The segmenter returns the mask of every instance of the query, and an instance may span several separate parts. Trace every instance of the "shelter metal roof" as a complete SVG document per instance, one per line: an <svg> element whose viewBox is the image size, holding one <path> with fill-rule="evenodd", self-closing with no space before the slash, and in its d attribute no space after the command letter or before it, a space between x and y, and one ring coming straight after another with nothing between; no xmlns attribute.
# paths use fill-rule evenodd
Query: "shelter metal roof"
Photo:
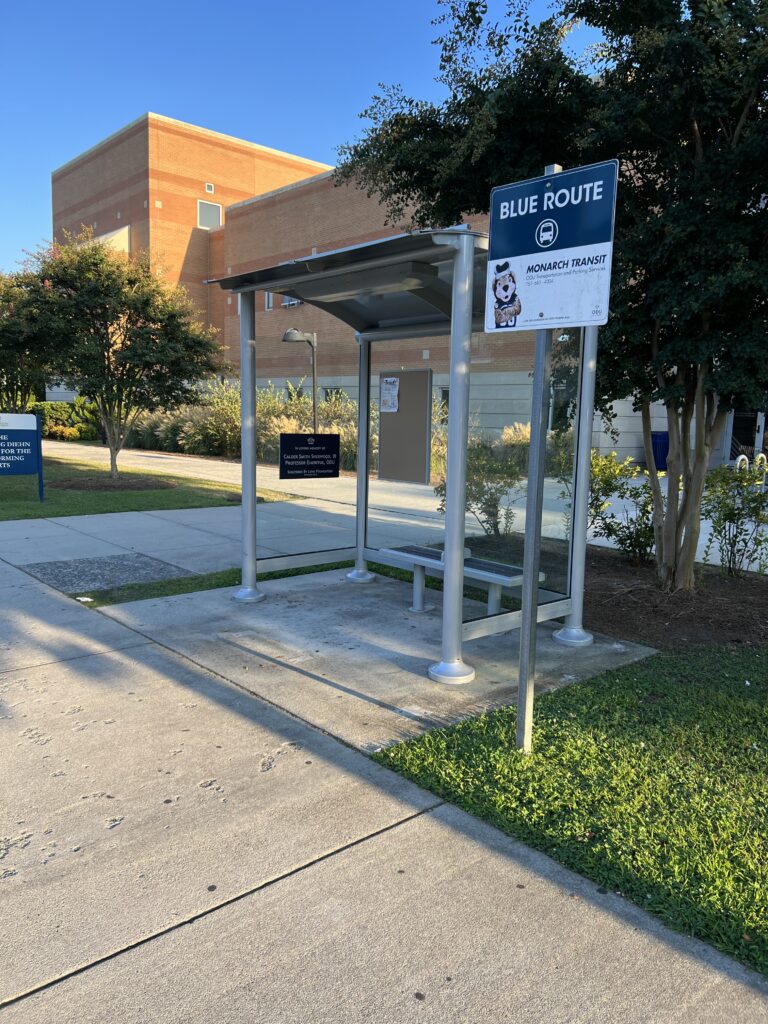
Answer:
<svg viewBox="0 0 768 1024"><path fill-rule="evenodd" d="M303 257L270 267L210 281L234 292L261 291L276 292L325 310L372 340L407 338L444 334L450 331L452 297L452 273L456 236L470 234L474 239L475 267L473 298L473 330L483 331L488 239L486 234L455 227L408 233L355 246Z"/></svg>

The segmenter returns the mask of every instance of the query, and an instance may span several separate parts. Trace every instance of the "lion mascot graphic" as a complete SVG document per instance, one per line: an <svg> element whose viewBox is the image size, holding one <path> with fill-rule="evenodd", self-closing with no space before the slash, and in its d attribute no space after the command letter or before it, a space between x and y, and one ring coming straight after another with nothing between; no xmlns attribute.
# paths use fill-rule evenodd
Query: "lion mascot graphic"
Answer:
<svg viewBox="0 0 768 1024"><path fill-rule="evenodd" d="M516 280L508 261L495 265L492 289L495 299L495 328L514 327L516 324L516 319L521 311L521 302L516 290Z"/></svg>

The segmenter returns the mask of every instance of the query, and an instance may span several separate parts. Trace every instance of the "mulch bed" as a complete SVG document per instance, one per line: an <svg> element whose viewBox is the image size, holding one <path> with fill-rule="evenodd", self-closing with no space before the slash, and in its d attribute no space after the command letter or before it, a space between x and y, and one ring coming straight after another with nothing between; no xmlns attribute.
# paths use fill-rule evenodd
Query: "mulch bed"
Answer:
<svg viewBox="0 0 768 1024"><path fill-rule="evenodd" d="M768 578L753 573L741 578L729 577L717 567L701 566L698 572L697 590L693 593L679 592L668 596L657 588L653 566L632 566L618 553L610 549L589 547L587 553L584 616L584 627L615 637L671 650L702 645L752 645L768 643Z"/></svg>
<svg viewBox="0 0 768 1024"><path fill-rule="evenodd" d="M692 593L665 594L657 587L654 565L633 566L617 550L590 545L587 549L584 613L585 628L607 635L668 650L705 645L768 645L768 577L750 573L742 577L729 577L717 566L699 566L697 570L697 590ZM468 541L474 554L522 566L523 534L511 534L502 538L473 537ZM567 561L567 542L542 537L541 568L554 591L564 586Z"/></svg>
<svg viewBox="0 0 768 1024"><path fill-rule="evenodd" d="M108 477L93 476L80 478L76 477L63 479L45 484L47 488L55 489L85 491L137 491L171 489L178 487L176 482L160 478L144 477L119 477L115 480Z"/></svg>

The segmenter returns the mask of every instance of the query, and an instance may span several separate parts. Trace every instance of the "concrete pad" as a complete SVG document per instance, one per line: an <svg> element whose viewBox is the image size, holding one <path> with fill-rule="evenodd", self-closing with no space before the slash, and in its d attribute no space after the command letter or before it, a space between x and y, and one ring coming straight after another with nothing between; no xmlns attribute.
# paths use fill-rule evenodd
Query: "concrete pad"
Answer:
<svg viewBox="0 0 768 1024"><path fill-rule="evenodd" d="M1 676L0 771L6 792L0 861L3 912L0 916L0 943L7 952L0 975L0 999L6 999L227 900L437 803L435 798L353 752L173 654L149 646ZM99 617L85 612L94 627Z"/></svg>
<svg viewBox="0 0 768 1024"><path fill-rule="evenodd" d="M440 593L428 592L437 609L426 615L410 614L411 586L383 577L368 586L350 584L342 571L332 571L263 583L268 599L256 605L242 605L232 600L233 590L217 590L109 607L102 613L183 654L351 744L367 751L517 699L518 631L466 643L465 658L477 671L476 681L463 687L436 684L427 678L428 665L440 659ZM638 659L652 653L648 648L598 637L592 647L576 650L559 646L551 638L555 625L540 625L536 685L547 690Z"/></svg>
<svg viewBox="0 0 768 1024"><path fill-rule="evenodd" d="M672 933L642 911L607 893L453 808L441 807L338 854L36 995L5 1011L6 1024L80 1024L164 1022L250 1024L395 1024L413 1020L447 1024L519 1022L563 1024L758 1024L768 1016L768 983L700 943Z"/></svg>
<svg viewBox="0 0 768 1024"><path fill-rule="evenodd" d="M117 587L129 583L179 578L189 575L187 571L165 561L132 552L98 558L91 558L26 564L25 571L60 591L71 593Z"/></svg>
<svg viewBox="0 0 768 1024"><path fill-rule="evenodd" d="M146 639L106 617L98 615L72 600L41 584L5 589L1 594L3 626L0 635L0 673L81 658L96 653L146 644Z"/></svg>

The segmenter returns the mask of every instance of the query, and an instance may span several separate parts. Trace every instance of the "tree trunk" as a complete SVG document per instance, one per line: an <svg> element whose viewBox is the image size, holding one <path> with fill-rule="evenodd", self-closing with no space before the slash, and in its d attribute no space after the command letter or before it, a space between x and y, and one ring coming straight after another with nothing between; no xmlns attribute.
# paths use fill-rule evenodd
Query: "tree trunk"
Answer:
<svg viewBox="0 0 768 1024"><path fill-rule="evenodd" d="M103 430L110 455L110 478L114 480L118 479L118 473L117 458L121 447L119 426L115 423L112 411L105 403L97 398L97 403Z"/></svg>
<svg viewBox="0 0 768 1024"><path fill-rule="evenodd" d="M727 414L717 410L717 400L712 396L705 397L703 393L704 372L700 372L695 393L690 394L679 408L671 404L666 409L670 443L667 464L667 491L665 500L652 451L650 409L647 404L641 407L644 444L653 499L657 573L661 587L668 592L694 589L696 556L701 530L701 505L711 453L722 433ZM690 432L693 424L694 444L690 443Z"/></svg>

